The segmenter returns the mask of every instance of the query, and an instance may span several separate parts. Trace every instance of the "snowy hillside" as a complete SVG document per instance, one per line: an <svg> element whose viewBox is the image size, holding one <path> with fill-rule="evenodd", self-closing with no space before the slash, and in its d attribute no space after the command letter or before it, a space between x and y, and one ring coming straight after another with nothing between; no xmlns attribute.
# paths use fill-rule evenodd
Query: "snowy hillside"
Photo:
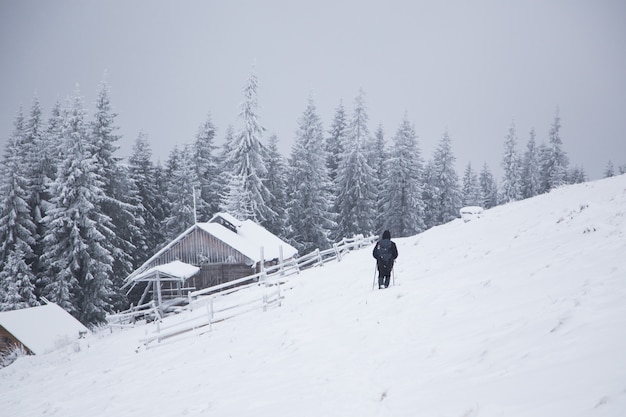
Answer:
<svg viewBox="0 0 626 417"><path fill-rule="evenodd" d="M466 223L458 220L410 238L396 240L400 254L396 268L395 287L372 291L374 264L370 248L351 253L340 261L295 275L285 287L283 307L242 316L215 324L211 333L174 338L150 348L137 350L139 342L154 325L94 334L71 347L45 355L21 358L0 372L0 416L256 416L449 416L453 417L608 416L626 416L626 175L568 187L539 197L485 211L479 219Z"/></svg>

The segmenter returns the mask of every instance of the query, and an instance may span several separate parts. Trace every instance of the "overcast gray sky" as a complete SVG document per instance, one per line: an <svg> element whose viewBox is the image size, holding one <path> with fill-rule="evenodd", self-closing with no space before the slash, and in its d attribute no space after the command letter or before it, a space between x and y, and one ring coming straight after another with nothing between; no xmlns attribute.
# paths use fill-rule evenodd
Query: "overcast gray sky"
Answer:
<svg viewBox="0 0 626 417"><path fill-rule="evenodd" d="M55 100L65 101L78 83L91 116L99 84L106 72L122 138L120 156L127 157L140 129L148 135L156 159L164 161L175 145L191 142L209 111L218 129L219 145L228 125L236 123L244 84L254 64L259 80L260 123L271 133L276 132L285 156L290 152L298 120L311 93L327 130L340 99L351 113L354 98L362 86L366 94L371 132L382 122L388 140L395 132L405 112L415 125L424 157L428 160L446 129L451 137L460 175L468 161L478 170L485 161L499 178L504 139L512 121L516 123L520 151L524 151L531 127L536 129L538 143L545 141L558 105L562 121L561 137L573 165L583 165L590 179L600 178L609 158L617 165L626 164L626 4L623 0L434 1L374 1L354 0L280 1L274 0L254 1L0 0L0 144L3 148L21 104L27 113L36 93L47 117Z"/></svg>

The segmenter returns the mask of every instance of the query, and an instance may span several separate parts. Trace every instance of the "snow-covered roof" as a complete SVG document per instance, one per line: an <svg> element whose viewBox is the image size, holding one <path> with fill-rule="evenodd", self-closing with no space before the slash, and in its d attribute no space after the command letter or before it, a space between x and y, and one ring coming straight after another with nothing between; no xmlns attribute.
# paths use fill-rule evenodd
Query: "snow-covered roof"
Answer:
<svg viewBox="0 0 626 417"><path fill-rule="evenodd" d="M133 281L148 281L153 280L157 272L160 274L162 279L175 280L183 282L195 275L200 271L200 268L180 261L174 261L169 263L153 267L132 278Z"/></svg>
<svg viewBox="0 0 626 417"><path fill-rule="evenodd" d="M278 259L280 248L282 245L283 258L288 259L297 254L297 250L293 247L276 236L263 227L251 220L239 220L227 213L218 213L207 223L199 223L198 226L209 233L243 254L255 262L261 261L261 254L260 250L263 246L264 260ZM235 229L235 231L218 223L220 218L230 223Z"/></svg>
<svg viewBox="0 0 626 417"><path fill-rule="evenodd" d="M34 354L43 354L54 350L79 338L79 334L88 330L85 326L55 303L49 303L45 305L17 310L0 312L0 324Z"/></svg>

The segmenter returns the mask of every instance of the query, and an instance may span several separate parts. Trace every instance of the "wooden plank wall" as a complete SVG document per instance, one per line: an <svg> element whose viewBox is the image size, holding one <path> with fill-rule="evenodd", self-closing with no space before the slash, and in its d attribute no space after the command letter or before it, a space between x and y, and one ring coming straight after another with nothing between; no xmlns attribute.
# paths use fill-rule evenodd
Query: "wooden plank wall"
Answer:
<svg viewBox="0 0 626 417"><path fill-rule="evenodd" d="M211 235L197 228L190 233L149 264L149 268L178 260L193 265L199 265L207 263L248 263L252 261L242 254Z"/></svg>
<svg viewBox="0 0 626 417"><path fill-rule="evenodd" d="M177 260L189 264L202 267L199 275L187 281L185 287L192 287L197 290L237 279L258 272L251 265L252 261L236 250L201 229L197 228L190 233L149 264L148 268L168 263Z"/></svg>

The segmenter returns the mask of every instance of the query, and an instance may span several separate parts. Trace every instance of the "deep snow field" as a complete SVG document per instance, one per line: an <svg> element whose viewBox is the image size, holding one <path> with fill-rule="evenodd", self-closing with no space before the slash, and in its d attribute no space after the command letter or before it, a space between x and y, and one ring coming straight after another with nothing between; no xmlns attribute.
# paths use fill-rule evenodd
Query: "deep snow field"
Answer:
<svg viewBox="0 0 626 417"><path fill-rule="evenodd" d="M181 336L142 347L139 341L154 330L154 323L123 330L102 330L57 351L42 355L23 357L0 371L0 417L192 416L374 416L527 417L626 416L626 175L602 180L563 188L545 195L485 211L480 218L465 223L460 219L413 237L396 239L400 256L396 266L395 285L385 290L372 290L374 263L370 247L346 255L341 262L332 262L291 277L283 288L283 305L265 312L261 310L215 324L211 332ZM218 302L229 302L268 290L262 286L224 296ZM163 321L180 320L184 313Z"/></svg>

